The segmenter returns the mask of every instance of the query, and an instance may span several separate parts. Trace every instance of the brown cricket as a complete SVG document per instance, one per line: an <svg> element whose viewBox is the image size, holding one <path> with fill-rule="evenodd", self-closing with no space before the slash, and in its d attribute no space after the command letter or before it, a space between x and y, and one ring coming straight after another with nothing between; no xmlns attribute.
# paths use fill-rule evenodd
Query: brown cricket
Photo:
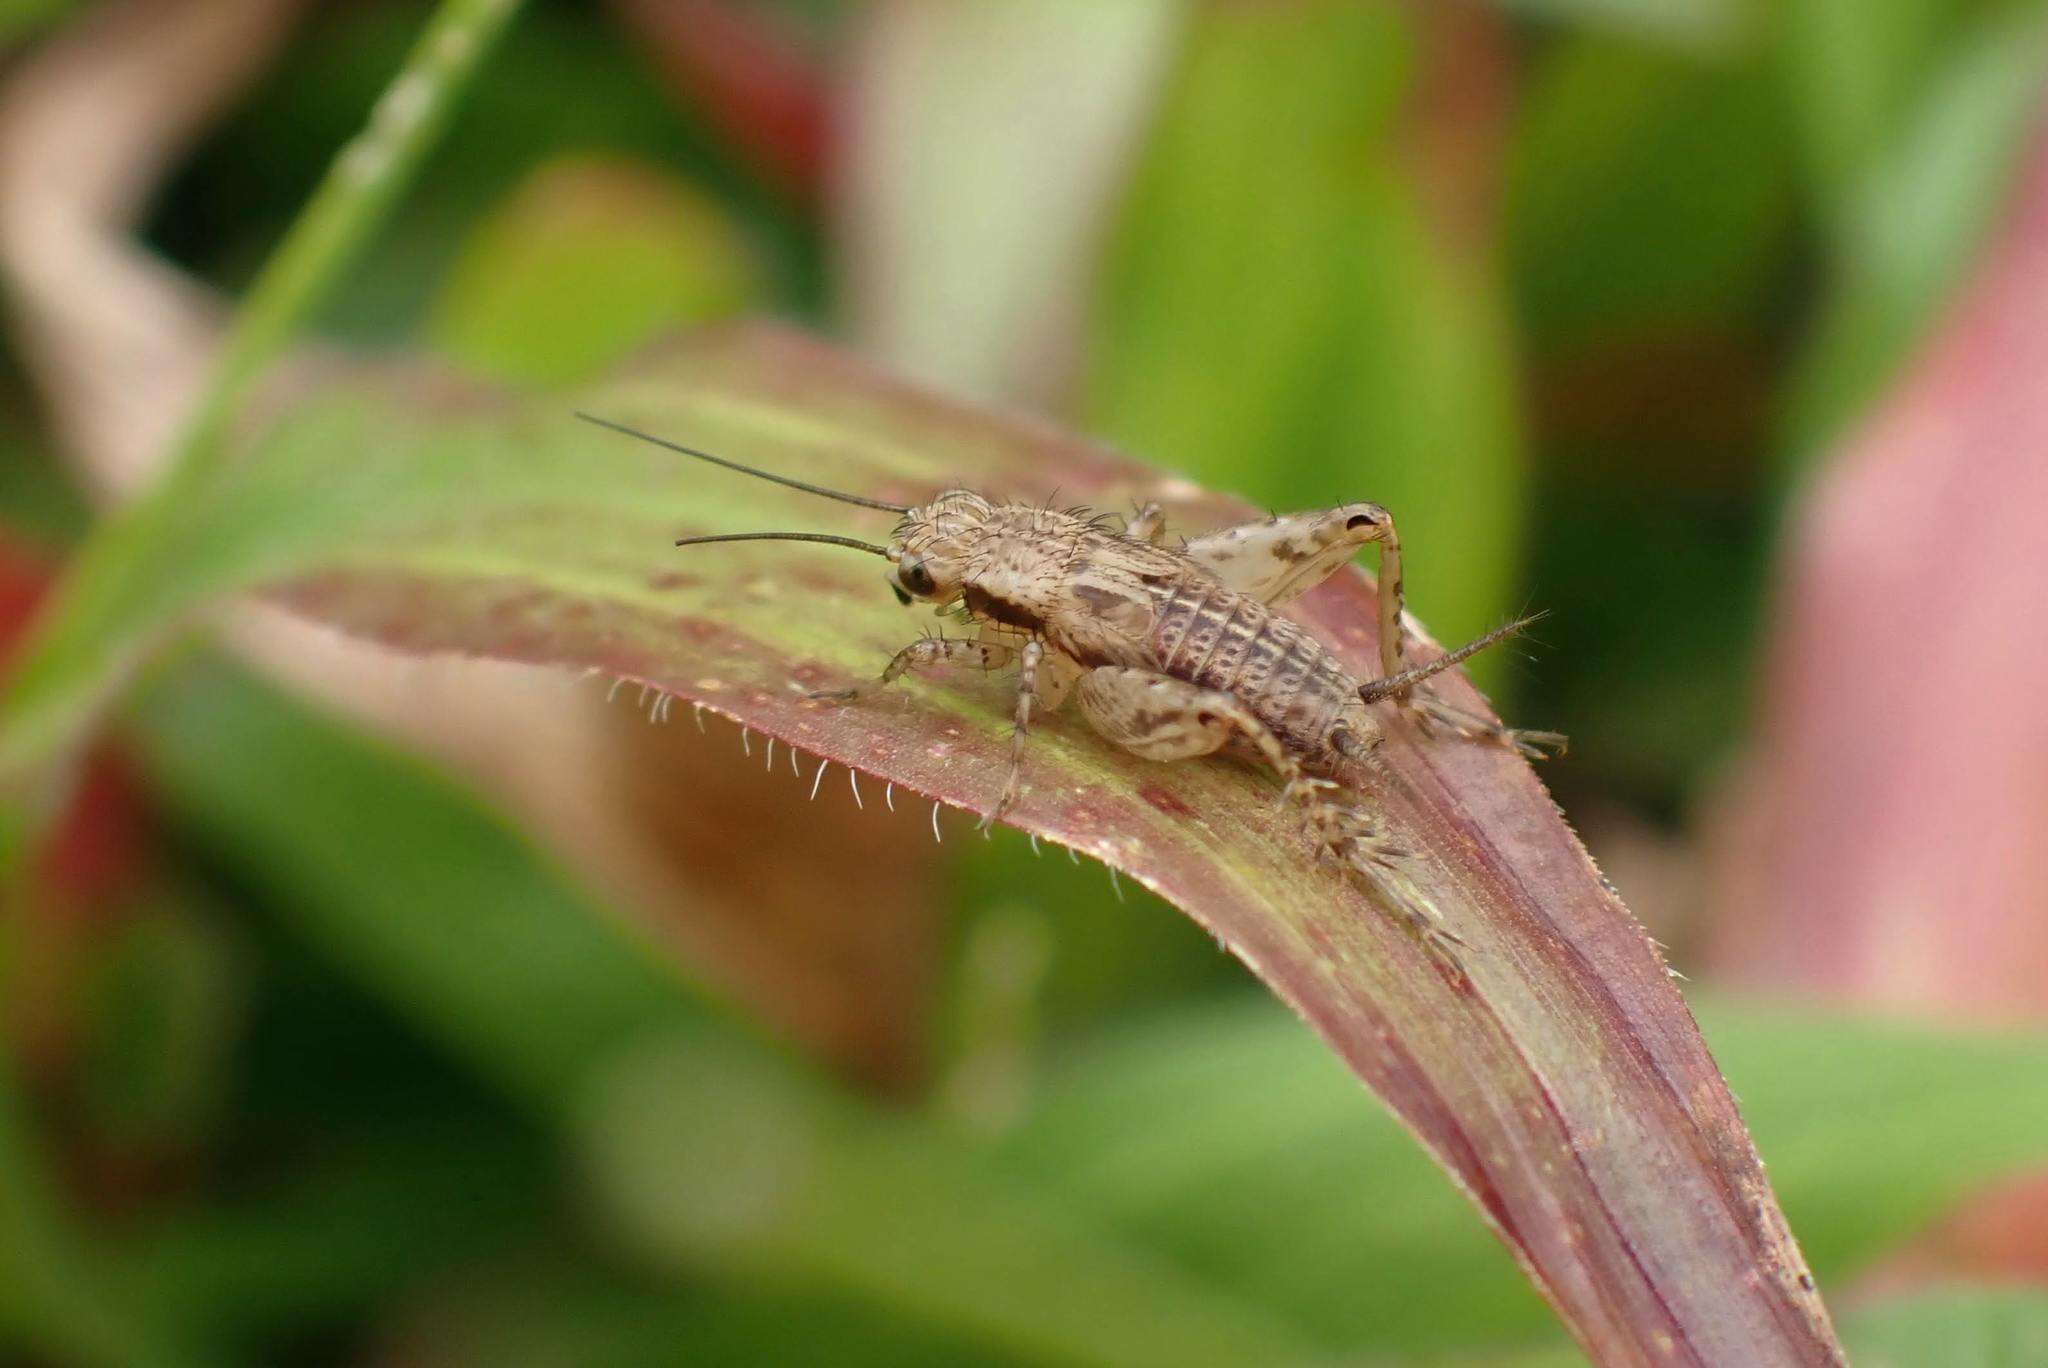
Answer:
<svg viewBox="0 0 2048 1368"><path fill-rule="evenodd" d="M1421 685L1528 625L1527 617L1420 664L1409 663L1400 544L1392 516L1376 503L1358 503L1223 528L1168 547L1161 508L1148 502L1126 520L945 490L921 506L897 505L770 474L589 414L585 420L692 457L824 497L900 515L888 544L814 532L745 532L680 538L677 546L749 540L795 540L851 547L886 559L886 582L905 605L923 601L978 628L972 639L929 635L899 650L873 682L809 697L850 703L912 671L941 666L1018 667L1010 764L984 828L1000 818L1021 790L1026 743L1033 716L1072 697L1099 735L1149 760L1185 760L1237 746L1260 757L1279 776L1283 801L1298 807L1320 855L1390 895L1379 873L1407 858L1356 799L1330 777L1347 760L1378 768L1373 754L1384 733L1374 705L1398 705L1427 731L1512 747L1533 758L1563 750L1559 734L1515 729L1441 702ZM1381 678L1354 678L1312 634L1278 611L1376 542L1381 548L1377 595ZM1382 896L1427 946L1454 969L1456 938L1436 923L1434 909L1397 896Z"/></svg>

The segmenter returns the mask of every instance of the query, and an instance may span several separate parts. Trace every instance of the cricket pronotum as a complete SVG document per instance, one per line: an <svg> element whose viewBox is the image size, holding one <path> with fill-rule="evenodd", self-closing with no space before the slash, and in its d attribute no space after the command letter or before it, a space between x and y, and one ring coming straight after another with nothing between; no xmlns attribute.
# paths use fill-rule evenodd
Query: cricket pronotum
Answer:
<svg viewBox="0 0 2048 1368"><path fill-rule="evenodd" d="M846 546L886 560L886 584L904 605L925 602L978 628L974 638L925 637L905 647L868 684L810 694L817 701L851 704L914 670L943 666L1018 667L1007 777L981 827L995 822L1018 797L1031 719L1073 696L1083 716L1103 738L1150 760L1187 760L1234 747L1265 761L1312 833L1318 856L1372 883L1428 948L1455 967L1454 937L1381 875L1408 859L1357 794L1328 778L1347 760L1371 766L1384 729L1375 706L1398 705L1426 730L1513 748L1534 757L1563 747L1555 733L1514 730L1442 702L1420 686L1521 629L1525 618L1420 664L1407 660L1400 545L1392 515L1374 503L1357 503L1219 529L1170 547L1160 506L1147 503L1119 528L1113 519L946 489L917 507L890 503L755 469L584 413L599 426L765 480L899 517L886 545L828 533L768 531L684 537L677 546L767 539ZM1380 678L1356 679L1313 635L1278 610L1343 567L1368 542L1381 546L1377 604Z"/></svg>

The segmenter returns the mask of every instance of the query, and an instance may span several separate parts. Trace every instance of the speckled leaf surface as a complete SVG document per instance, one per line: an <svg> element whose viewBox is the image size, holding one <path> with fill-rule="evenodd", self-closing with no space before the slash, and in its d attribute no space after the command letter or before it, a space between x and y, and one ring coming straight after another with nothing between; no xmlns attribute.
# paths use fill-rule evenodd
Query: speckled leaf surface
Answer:
<svg viewBox="0 0 2048 1368"><path fill-rule="evenodd" d="M330 387L273 423L214 511L267 509L277 527L232 572L304 614L409 651L474 653L614 676L701 704L798 750L954 807L983 812L998 792L1008 735L1007 680L975 676L908 683L896 697L839 710L805 702L802 689L852 682L933 623L926 609L902 609L882 585L876 560L833 548L769 543L673 549L680 534L794 528L885 539L891 518L753 481L573 421L578 406L767 468L901 503L962 483L990 494L1116 508L1157 496L1185 532L1244 517L1244 508L1039 424L976 412L895 384L822 345L771 329L710 332L651 352L602 385L563 399L513 401L440 382L371 379ZM1833 1333L1715 1064L1653 946L1600 877L1528 765L1494 748L1428 740L1392 724L1385 781L1358 780L1417 857L1411 876L1465 942L1466 981L1444 974L1356 887L1317 866L1262 775L1224 760L1161 767L1112 750L1066 712L1036 730L1014 825L1092 856L1161 893L1250 965L1413 1130L1485 1216L1599 1363L1838 1363ZM1349 572L1305 598L1298 612L1362 676L1373 673L1373 615L1367 581ZM1413 546L1411 574L1427 576L1432 548ZM1479 701L1458 681L1446 693L1469 707Z"/></svg>

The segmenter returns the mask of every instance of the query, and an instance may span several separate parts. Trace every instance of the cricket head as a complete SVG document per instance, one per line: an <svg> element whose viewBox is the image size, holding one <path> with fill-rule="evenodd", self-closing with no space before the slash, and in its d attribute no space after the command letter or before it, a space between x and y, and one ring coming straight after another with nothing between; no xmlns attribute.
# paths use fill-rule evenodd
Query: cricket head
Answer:
<svg viewBox="0 0 2048 1368"><path fill-rule="evenodd" d="M770 531L702 535L677 538L676 546L755 540L801 541L846 547L883 557L889 563L884 579L903 604L922 601L944 606L962 596L969 559L994 508L979 495L963 490L943 491L922 507L899 505L828 488L750 467L581 411L575 416L595 425L698 459L781 485L853 505L897 514L901 517L887 545L841 535L806 531Z"/></svg>
<svg viewBox="0 0 2048 1368"><path fill-rule="evenodd" d="M981 542L994 507L983 497L968 490L944 490L924 506L907 509L884 553L891 562L886 578L893 592L906 607L917 600L945 606L962 596L971 559Z"/></svg>

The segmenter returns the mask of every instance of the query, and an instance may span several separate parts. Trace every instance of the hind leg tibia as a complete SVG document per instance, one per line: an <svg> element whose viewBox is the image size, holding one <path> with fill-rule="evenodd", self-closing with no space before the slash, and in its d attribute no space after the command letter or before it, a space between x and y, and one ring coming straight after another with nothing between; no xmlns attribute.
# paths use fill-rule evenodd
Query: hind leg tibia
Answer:
<svg viewBox="0 0 2048 1368"><path fill-rule="evenodd" d="M1403 575L1399 537L1391 514L1377 504L1357 503L1220 529L1189 541L1186 553L1232 586L1276 607L1286 604L1336 573L1365 545L1376 541L1381 547L1377 592L1382 672L1391 675L1403 668Z"/></svg>

